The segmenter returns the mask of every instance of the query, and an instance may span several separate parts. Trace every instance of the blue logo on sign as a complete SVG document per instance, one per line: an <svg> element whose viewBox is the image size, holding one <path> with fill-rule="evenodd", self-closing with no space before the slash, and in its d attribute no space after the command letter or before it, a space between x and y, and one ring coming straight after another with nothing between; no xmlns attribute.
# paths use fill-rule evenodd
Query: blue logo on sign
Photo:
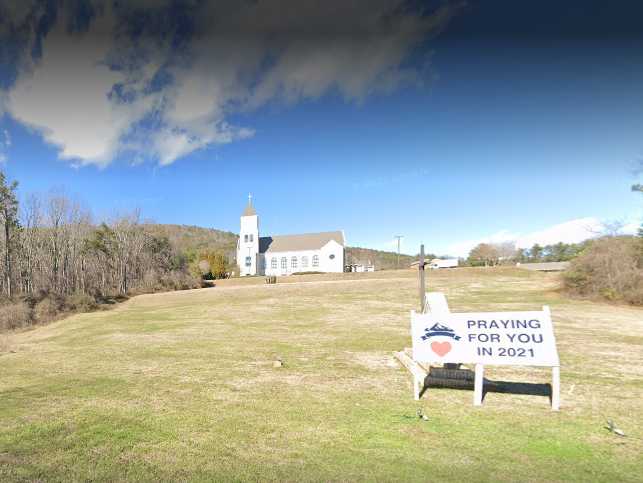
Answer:
<svg viewBox="0 0 643 483"><path fill-rule="evenodd" d="M439 336L444 336L453 338L455 340L460 340L460 336L456 335L453 329L445 325L437 323L430 328L425 328L425 335L421 336L422 340L426 340L432 337Z"/></svg>

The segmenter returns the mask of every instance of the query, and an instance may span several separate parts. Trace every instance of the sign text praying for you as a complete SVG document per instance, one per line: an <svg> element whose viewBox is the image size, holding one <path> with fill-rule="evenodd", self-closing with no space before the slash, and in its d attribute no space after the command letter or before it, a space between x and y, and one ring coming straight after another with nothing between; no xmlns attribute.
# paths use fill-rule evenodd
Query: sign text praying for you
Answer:
<svg viewBox="0 0 643 483"><path fill-rule="evenodd" d="M468 313L455 313L440 315L412 313L412 327L413 359L419 362L442 363L470 363L492 365L559 366L559 361L549 309L541 311Z"/></svg>

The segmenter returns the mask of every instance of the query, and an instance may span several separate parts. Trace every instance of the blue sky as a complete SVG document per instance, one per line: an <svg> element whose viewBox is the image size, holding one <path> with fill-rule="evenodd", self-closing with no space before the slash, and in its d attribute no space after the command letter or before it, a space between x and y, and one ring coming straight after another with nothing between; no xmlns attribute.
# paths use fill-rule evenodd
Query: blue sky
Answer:
<svg viewBox="0 0 643 483"><path fill-rule="evenodd" d="M102 120L82 119L85 112L101 114L101 91L113 85L110 70L88 71L81 66L67 65L59 53L73 48L59 39L59 51L44 38L42 57L33 61L32 70L5 77L2 151L6 174L20 182L20 195L62 188L91 208L97 220L140 207L143 217L162 223L188 224L236 231L247 194L252 191L265 235L344 229L350 245L392 249L394 235L404 235L404 252L415 253L422 241L429 251L462 255L478 241L574 241L603 220L621 219L632 227L641 219L643 201L628 189L638 179L634 171L643 154L643 36L636 34L634 19L641 19L641 10L633 3L622 9L605 11L599 4L570 2L568 8L555 10L545 1L539 10L513 7L510 2L485 2L454 10L451 18L441 21L441 33L422 30L421 40L392 32L389 39L399 47L387 58L358 63L373 50L341 39L339 52L348 52L346 63L334 65L335 57L322 57L311 67L305 61L307 53L285 59L258 81L251 81L241 95L227 84L225 101L207 108L209 96L221 95L223 80L213 92L197 82L201 78L220 78L218 63L193 64L181 85L190 86L187 112L148 110L141 94L140 112L132 110ZM43 112L26 101L42 85L62 99ZM84 55L95 56L109 52L100 41ZM418 10L415 20L438 15L435 11ZM64 78L68 71L70 87L49 87ZM371 76L361 74L375 61L379 70ZM169 90L177 104L182 100L180 90ZM137 85L133 75L123 86ZM191 139L186 147L178 133ZM327 14L311 15L311 23ZM320 52L314 40L310 52ZM357 75L348 68L354 61ZM126 126L115 132L113 125Z"/></svg>

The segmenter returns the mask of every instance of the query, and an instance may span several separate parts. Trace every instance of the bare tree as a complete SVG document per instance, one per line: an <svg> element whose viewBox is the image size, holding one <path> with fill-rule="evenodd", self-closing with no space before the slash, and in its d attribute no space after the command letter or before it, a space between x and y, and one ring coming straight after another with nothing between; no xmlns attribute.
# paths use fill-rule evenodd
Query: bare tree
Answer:
<svg viewBox="0 0 643 483"><path fill-rule="evenodd" d="M22 255L23 291L27 293L33 293L34 289L34 279L38 264L38 252L40 251L42 226L43 222L42 205L40 198L34 195L28 198L21 216L21 223L23 228L21 245L22 251Z"/></svg>
<svg viewBox="0 0 643 483"><path fill-rule="evenodd" d="M485 267L497 265L499 260L499 254L497 249L494 245L487 243L480 243L469 252L469 260L472 265L484 265Z"/></svg>
<svg viewBox="0 0 643 483"><path fill-rule="evenodd" d="M599 234L603 236L613 237L621 235L626 224L623 220L613 220L607 221L602 222L602 226Z"/></svg>
<svg viewBox="0 0 643 483"><path fill-rule="evenodd" d="M491 244L496 250L499 262L509 262L514 261L518 254L515 240Z"/></svg>
<svg viewBox="0 0 643 483"><path fill-rule="evenodd" d="M69 205L69 201L63 194L57 193L51 193L46 201L45 216L47 231L47 246L49 253L49 269L51 273L51 279L53 291L56 292L61 289L61 255L63 243L65 220Z"/></svg>
<svg viewBox="0 0 643 483"><path fill-rule="evenodd" d="M113 223L112 227L115 243L115 254L118 260L119 282L119 291L123 294L127 293L129 285L130 272L135 272L140 269L139 263L141 255L148 241L148 238L139 223L140 215L137 210L133 213L122 217Z"/></svg>
<svg viewBox="0 0 643 483"><path fill-rule="evenodd" d="M97 226L93 224L90 212L61 191L54 191L45 196L29 196L21 207L15 196L16 183L7 184L5 177L0 176L0 267L0 291L8 295L29 294L27 312L33 311L37 318L47 317L64 307L73 307L78 303L100 299L118 294L127 295L133 291L198 287L198 280L188 273L188 259L166 236L155 231L154 225L141 224L138 210Z"/></svg>

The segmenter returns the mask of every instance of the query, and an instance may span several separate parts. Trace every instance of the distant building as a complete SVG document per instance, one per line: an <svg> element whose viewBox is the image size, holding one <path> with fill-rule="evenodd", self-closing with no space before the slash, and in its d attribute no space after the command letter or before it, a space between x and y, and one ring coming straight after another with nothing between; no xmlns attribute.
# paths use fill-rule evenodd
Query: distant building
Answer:
<svg viewBox="0 0 643 483"><path fill-rule="evenodd" d="M425 261L425 268L437 269L450 268L457 268L459 265L459 259L434 259L430 261ZM415 261L410 264L410 268L417 270L419 266L419 261Z"/></svg>
<svg viewBox="0 0 643 483"><path fill-rule="evenodd" d="M318 272L344 272L344 254L345 240L343 231L337 231L317 233L260 237L258 217L249 195L249 201L240 219L240 234L237 246L237 262L240 268L240 275L287 275L299 272L313 271Z"/></svg>
<svg viewBox="0 0 643 483"><path fill-rule="evenodd" d="M543 262L541 263L517 263L516 266L520 268L535 271L542 271L547 272L562 271L566 270L569 266L571 262Z"/></svg>
<svg viewBox="0 0 643 483"><path fill-rule="evenodd" d="M429 267L432 269L453 268L458 267L459 263L458 259L433 259L430 263Z"/></svg>
<svg viewBox="0 0 643 483"><path fill-rule="evenodd" d="M346 271L349 272L374 272L376 267L372 264L364 264L358 263L356 264L348 264L346 267Z"/></svg>

